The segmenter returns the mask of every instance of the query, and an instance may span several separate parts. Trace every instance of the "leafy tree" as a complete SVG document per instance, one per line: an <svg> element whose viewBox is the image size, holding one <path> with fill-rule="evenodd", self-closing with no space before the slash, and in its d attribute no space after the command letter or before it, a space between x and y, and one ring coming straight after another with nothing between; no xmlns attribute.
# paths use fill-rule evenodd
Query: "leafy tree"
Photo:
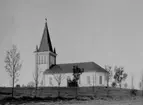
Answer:
<svg viewBox="0 0 143 105"><path fill-rule="evenodd" d="M16 88L20 88L20 84L18 84L17 83Z"/></svg>
<svg viewBox="0 0 143 105"><path fill-rule="evenodd" d="M5 65L6 63L5 68L12 80L12 98L14 95L14 87L16 82L18 81L19 73L20 70L22 65L20 61L20 54L17 50L17 48L15 44L14 46L13 44L12 49L11 49L6 52Z"/></svg>
<svg viewBox="0 0 143 105"><path fill-rule="evenodd" d="M122 81L123 81L127 78L127 74L125 73L124 72L124 68L122 67L118 67L116 66L114 70L115 70L114 78L116 83L118 83L121 89L121 85Z"/></svg>
<svg viewBox="0 0 143 105"><path fill-rule="evenodd" d="M35 83L32 81L30 81L27 85L27 87L35 87Z"/></svg>
<svg viewBox="0 0 143 105"><path fill-rule="evenodd" d="M109 73L106 74L107 86L108 88L109 86L109 82L112 78L113 74L112 73L111 67L112 68L111 66L105 65L105 70Z"/></svg>
<svg viewBox="0 0 143 105"><path fill-rule="evenodd" d="M73 66L73 80L68 80L69 87L78 87L78 80L80 79L80 75L84 72L84 69L82 69L77 66Z"/></svg>
<svg viewBox="0 0 143 105"><path fill-rule="evenodd" d="M112 87L116 87L117 85L117 83L116 82L112 82Z"/></svg>
<svg viewBox="0 0 143 105"><path fill-rule="evenodd" d="M77 94L78 80L80 79L80 75L84 72L84 69L82 69L77 66L73 66L73 79L72 80L68 80L68 86L71 87L76 87L76 99L78 95Z"/></svg>

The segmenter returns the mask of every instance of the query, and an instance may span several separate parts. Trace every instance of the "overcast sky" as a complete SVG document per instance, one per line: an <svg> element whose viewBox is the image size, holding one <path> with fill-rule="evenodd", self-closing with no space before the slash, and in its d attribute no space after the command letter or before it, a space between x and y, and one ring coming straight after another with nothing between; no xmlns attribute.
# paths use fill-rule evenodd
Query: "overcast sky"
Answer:
<svg viewBox="0 0 143 105"><path fill-rule="evenodd" d="M128 84L131 84L131 79L130 77L133 73L135 81L134 82L137 88L140 79L141 73L143 70L143 0L0 0L0 85L9 85L9 77L4 68L5 51L11 48L12 44L16 44L21 54L21 59L23 62L23 66L21 70L19 80L20 84L27 84L28 82L33 80L32 73L35 69L35 63L34 54L35 46L40 44L44 27L45 19L46 17L53 46L55 47L58 54L57 59L57 63L80 62L84 62L93 61L103 67L106 65L110 65L114 67L115 65L124 67L129 76L127 80Z"/></svg>

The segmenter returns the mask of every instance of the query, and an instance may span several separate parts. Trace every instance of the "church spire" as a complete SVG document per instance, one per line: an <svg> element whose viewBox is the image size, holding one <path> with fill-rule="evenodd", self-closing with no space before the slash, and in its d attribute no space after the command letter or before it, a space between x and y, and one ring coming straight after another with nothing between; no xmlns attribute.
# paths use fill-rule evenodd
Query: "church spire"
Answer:
<svg viewBox="0 0 143 105"><path fill-rule="evenodd" d="M45 20L45 25L43 34L42 38L39 49L39 52L49 51L53 52L52 44L51 41L48 29L47 21L47 17Z"/></svg>

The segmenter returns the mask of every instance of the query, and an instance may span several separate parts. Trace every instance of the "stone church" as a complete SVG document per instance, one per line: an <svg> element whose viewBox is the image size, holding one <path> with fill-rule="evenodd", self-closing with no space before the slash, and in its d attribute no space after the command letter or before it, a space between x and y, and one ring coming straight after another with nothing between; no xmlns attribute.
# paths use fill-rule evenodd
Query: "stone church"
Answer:
<svg viewBox="0 0 143 105"><path fill-rule="evenodd" d="M56 54L56 49L52 47L52 45L50 37L48 27L47 22L46 20L45 25L42 38L39 46L40 47L36 46L35 57L35 63L37 74L38 72L40 76L39 80L40 86L52 87L57 86L63 87L67 87L67 80L73 78L73 66L77 66L84 69L84 72L82 73L78 82L78 84L80 87L93 86L106 86L107 83L106 76L108 72L103 68L101 67L97 64L93 62L85 62L69 63L57 64L56 62L57 52Z"/></svg>

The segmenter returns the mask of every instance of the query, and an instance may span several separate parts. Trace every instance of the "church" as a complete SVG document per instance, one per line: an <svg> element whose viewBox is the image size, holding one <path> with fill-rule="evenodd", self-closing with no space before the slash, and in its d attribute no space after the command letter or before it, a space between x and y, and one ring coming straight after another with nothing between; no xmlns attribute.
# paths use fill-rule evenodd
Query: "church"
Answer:
<svg viewBox="0 0 143 105"><path fill-rule="evenodd" d="M35 56L35 60L36 72L39 73L39 86L52 87L60 86L61 87L65 87L69 86L67 84L68 79L72 79L73 77L73 68L74 66L78 66L80 68L84 69L84 72L81 74L79 79L78 82L79 87L94 86L106 86L107 82L106 77L108 73L106 70L97 64L93 62L85 62L69 63L57 64L56 62L57 52L56 54L56 49L52 47L52 45L50 37L48 27L47 22L46 20L45 25L42 38L39 46L40 47L36 46Z"/></svg>

